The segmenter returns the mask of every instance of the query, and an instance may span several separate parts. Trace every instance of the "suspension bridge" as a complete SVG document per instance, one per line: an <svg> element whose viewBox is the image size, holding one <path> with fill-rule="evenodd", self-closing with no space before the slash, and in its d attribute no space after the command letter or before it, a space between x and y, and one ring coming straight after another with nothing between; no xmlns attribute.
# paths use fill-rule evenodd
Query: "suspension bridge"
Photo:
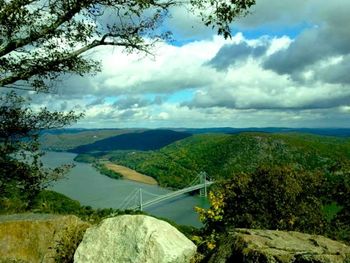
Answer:
<svg viewBox="0 0 350 263"><path fill-rule="evenodd" d="M207 196L207 187L213 184L215 182L207 180L207 175L205 172L201 172L187 187L179 190L162 195L157 195L149 192L141 188L133 191L127 196L122 204L121 208L123 209L142 210L153 205L157 204L176 197L181 195L187 193L198 190L200 190L200 196L205 197ZM150 199L145 200L144 195L148 195L154 197Z"/></svg>

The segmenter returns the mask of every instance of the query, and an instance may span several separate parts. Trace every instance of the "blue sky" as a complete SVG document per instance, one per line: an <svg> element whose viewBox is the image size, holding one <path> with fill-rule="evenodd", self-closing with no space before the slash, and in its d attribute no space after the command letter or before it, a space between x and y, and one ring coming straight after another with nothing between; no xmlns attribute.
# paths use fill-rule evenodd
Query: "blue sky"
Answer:
<svg viewBox="0 0 350 263"><path fill-rule="evenodd" d="M117 127L232 127L350 127L350 17L347 12L350 8L350 1L346 0L322 1L318 0L258 0L247 17L237 19L232 25L232 39L223 39L201 24L197 17L188 15L184 9L176 8L171 10L172 18L166 21L166 27L173 31L174 42L160 43L153 49L154 57L146 57L135 54L127 55L123 50L108 48L99 49L89 55L102 61L102 71L94 76L81 77L73 76L64 80L58 93L42 99L36 98L38 105L47 104L51 109L66 110L74 109L85 112L85 118L77 123L76 127L96 128Z"/></svg>

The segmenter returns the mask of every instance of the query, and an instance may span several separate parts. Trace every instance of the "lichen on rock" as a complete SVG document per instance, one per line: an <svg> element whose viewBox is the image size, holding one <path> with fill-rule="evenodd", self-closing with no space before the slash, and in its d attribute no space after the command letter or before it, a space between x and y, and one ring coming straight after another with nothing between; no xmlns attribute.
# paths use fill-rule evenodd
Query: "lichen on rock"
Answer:
<svg viewBox="0 0 350 263"><path fill-rule="evenodd" d="M263 230L243 229L235 229L225 234L219 243L218 247L208 262L213 263L237 262L248 263L253 262L260 263L346 263L350 262L350 247L344 244L327 238L322 236L305 234L291 231Z"/></svg>
<svg viewBox="0 0 350 263"><path fill-rule="evenodd" d="M90 225L75 216L70 215L68 216L43 214L16 214L14 215L8 215L0 216L0 262L16 262L35 263L39 262L46 263L57 262L58 255L57 252L57 245L62 244L62 242L70 238L67 235L67 228L70 232L76 229L85 229ZM60 253L63 252L61 247Z"/></svg>

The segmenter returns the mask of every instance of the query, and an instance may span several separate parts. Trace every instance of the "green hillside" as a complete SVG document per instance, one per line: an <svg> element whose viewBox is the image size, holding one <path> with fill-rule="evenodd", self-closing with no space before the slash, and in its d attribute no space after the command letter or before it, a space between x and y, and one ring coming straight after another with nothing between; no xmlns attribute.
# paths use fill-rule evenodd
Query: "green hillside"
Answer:
<svg viewBox="0 0 350 263"><path fill-rule="evenodd" d="M330 170L339 169L340 164L348 162L350 158L350 139L302 134L277 134L255 133L242 133L233 135L221 134L207 134L195 135L176 142L156 151L116 151L101 155L96 158L103 158L122 165L127 166L140 172L154 177L162 186L180 188L189 184L200 171L206 171L211 178L216 179L229 178L239 172L251 172L260 166L266 166L290 164L309 170L329 171ZM82 160L90 155L85 155L76 158Z"/></svg>

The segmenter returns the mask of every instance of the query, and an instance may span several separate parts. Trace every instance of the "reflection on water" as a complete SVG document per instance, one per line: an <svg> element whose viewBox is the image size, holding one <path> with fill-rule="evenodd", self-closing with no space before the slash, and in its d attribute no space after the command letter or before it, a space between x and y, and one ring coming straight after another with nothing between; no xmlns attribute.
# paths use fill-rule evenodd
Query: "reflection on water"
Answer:
<svg viewBox="0 0 350 263"><path fill-rule="evenodd" d="M63 152L48 152L43 158L44 164L50 167L55 167L62 164L72 163L74 162L76 166L71 170L65 178L55 183L50 189L64 194L78 201L82 204L91 206L94 208L121 208L122 204L125 204L125 200L127 196L141 188L142 190L152 194L143 194L144 201L154 198L154 195L163 195L171 191L158 186L148 185L126 180L118 180L112 179L97 172L91 165L83 163L77 163L73 161L75 154ZM194 206L207 207L208 205L207 200L196 196L183 195L155 205L145 209L145 211L156 216L168 218L179 224L184 224L196 226L202 226L198 219L198 215L193 210ZM135 205L139 201L135 194L135 197L130 204Z"/></svg>

